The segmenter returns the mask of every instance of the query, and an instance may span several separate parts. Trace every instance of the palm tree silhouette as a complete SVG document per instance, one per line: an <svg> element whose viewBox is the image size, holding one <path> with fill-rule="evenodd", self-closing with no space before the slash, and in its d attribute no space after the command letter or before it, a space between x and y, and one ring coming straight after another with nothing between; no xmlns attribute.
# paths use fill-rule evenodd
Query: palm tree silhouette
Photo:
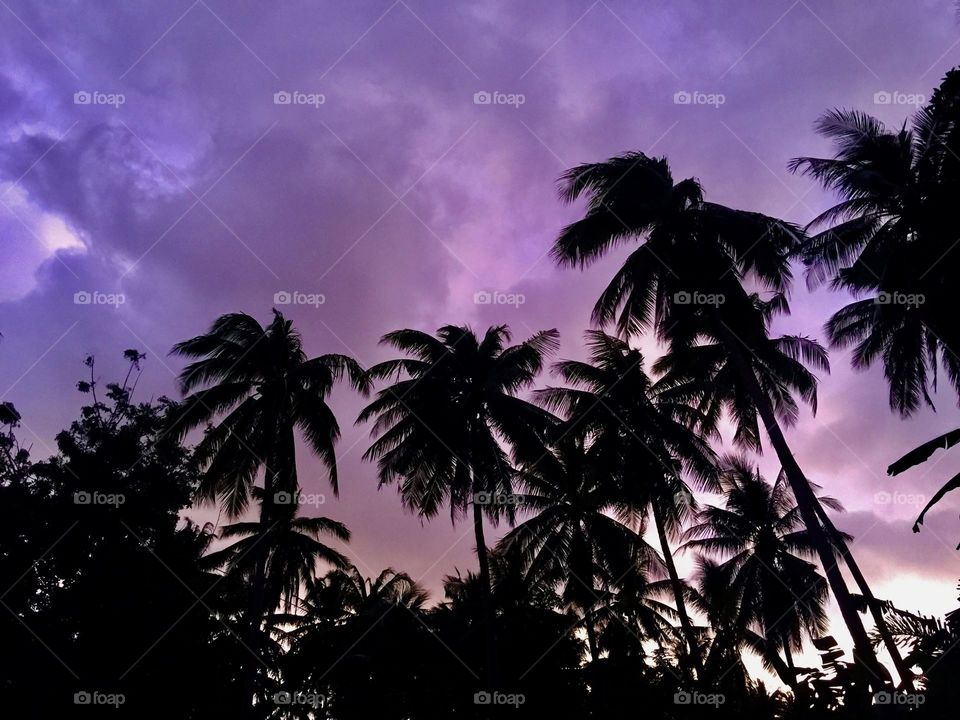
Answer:
<svg viewBox="0 0 960 720"><path fill-rule="evenodd" d="M298 431L326 467L334 494L339 493L334 446L340 435L339 425L327 402L334 384L346 374L355 389L365 394L369 387L366 375L354 359L335 353L308 359L291 321L275 310L273 320L265 327L248 314L227 314L218 318L207 333L176 344L172 354L197 359L186 366L178 379L185 397L173 428L182 438L188 431L221 417L220 423L210 427L196 447L196 457L206 470L197 497L204 502L219 501L231 519L241 516L248 507L258 472L265 469L261 515L273 509L276 493L298 494L294 442Z"/></svg>
<svg viewBox="0 0 960 720"><path fill-rule="evenodd" d="M521 466L516 476L524 491L516 497L521 511L535 513L503 537L497 547L499 554L519 557L528 583L561 586L563 602L583 618L592 660L598 660L596 616L622 581L649 561L654 552L634 530L617 519L630 520L633 514L607 464L598 452L599 446L585 447L581 439L569 434L534 462Z"/></svg>
<svg viewBox="0 0 960 720"><path fill-rule="evenodd" d="M354 388L366 394L369 384L363 369L350 357L334 354L308 358L292 322L274 309L272 321L265 327L248 314L237 313L220 316L206 333L174 345L172 354L195 359L179 374L180 390L186 395L170 430L181 438L199 425L209 425L195 449L195 457L204 471L196 496L202 502L219 502L231 520L240 517L249 506L258 474L263 470L263 490L260 496L259 531L252 536L258 540L274 537L269 529L274 522L289 522L289 504L300 492L296 463L295 440L298 432L326 467L334 494L338 492L337 471L334 447L341 431L327 400L335 383L346 374ZM250 604L247 623L251 643L257 643L264 614L271 609L267 606L267 552L259 552L259 561L250 574ZM250 663L245 692L252 697L256 665Z"/></svg>
<svg viewBox="0 0 960 720"><path fill-rule="evenodd" d="M337 568L344 568L350 565L343 554L322 542L321 538L328 536L342 542L349 542L350 532L342 523L323 517L298 517L295 505L284 515L274 514L270 525L259 522L238 522L224 526L220 534L221 539L233 541L229 546L204 556L204 566L243 576L250 582L259 567L264 567L267 607L274 608L280 605L289 613L305 588L312 586L316 578L317 563L322 562Z"/></svg>
<svg viewBox="0 0 960 720"><path fill-rule="evenodd" d="M377 461L381 486L398 480L403 504L424 518L433 518L446 503L454 521L472 505L475 541L484 600L487 682L494 688L497 681L488 553L484 538L483 515L495 521L504 515L513 518L512 491L513 470L504 442L518 459L539 451L545 430L554 420L550 414L516 395L531 386L542 368L545 356L557 347L557 331L543 331L516 345L506 346L512 336L506 326L490 327L480 339L470 328L448 325L439 329L436 336L409 328L386 334L381 341L407 355L369 368L368 377L374 380L396 378L392 385L379 391L376 397L360 414L358 422L375 419L372 434L376 439L363 457Z"/></svg>
<svg viewBox="0 0 960 720"><path fill-rule="evenodd" d="M833 141L837 150L833 158L798 157L790 162L790 169L808 174L840 195L840 202L816 217L810 226L822 228L802 245L798 252L808 269L808 284L815 286L828 280L835 289L843 289L858 298L834 314L826 325L831 343L841 347L854 346L852 361L856 368L882 363L890 388L890 405L903 415L911 415L924 402L933 405L928 392L935 383L937 364L944 363L950 383L960 393L960 325L956 320L955 278L960 267L960 257L953 250L958 237L954 228L955 200L960 183L960 69L949 71L929 103L916 114L911 127L890 132L879 120L858 111L834 110L821 117L816 126L819 133Z"/></svg>
<svg viewBox="0 0 960 720"><path fill-rule="evenodd" d="M832 158L799 157L789 162L791 170L809 175L840 196L840 201L813 220L810 227L820 228L797 251L807 267L807 284L814 287L825 282L858 298L832 315L825 327L832 346L853 348L852 365L858 369L881 363L889 386L889 406L903 416L910 416L923 404L934 406L929 391L934 390L941 363L953 388L960 393L960 324L956 323L954 279L960 264L953 250L957 240L953 219L960 178L960 103L960 70L949 71L927 105L915 114L911 128L890 131L877 119L861 112L837 109L822 115L815 126L820 134L834 142L836 152ZM903 679L913 677L889 631L884 614L854 562L849 564L867 600L879 631ZM949 447L948 434L929 441L889 467L892 476L911 466L917 456L928 457L927 447ZM914 530L918 529L928 509L948 492L960 486L956 476L947 482L920 514Z"/></svg>
<svg viewBox="0 0 960 720"><path fill-rule="evenodd" d="M729 408L738 427L736 441L759 446L758 415L783 466L855 646L855 654L872 677L872 684L881 688L889 675L878 661L836 561L833 545L843 541L823 528L817 512L818 501L784 437L780 423L796 418L795 390L813 406L816 396L815 378L802 366L801 359L826 369L826 355L816 343L805 339L772 340L767 327L773 314L789 310L785 294L791 281L789 258L803 232L788 223L761 214L737 210L704 201L700 182L691 178L675 183L666 159L631 153L604 162L573 167L562 178L561 196L569 202L586 195L588 202L585 216L562 230L553 247L553 255L561 264L586 266L614 247L630 240L641 240L596 302L592 318L601 325L614 322L622 336L650 329L681 359L691 355L703 363L698 391L690 384L688 394L715 410ZM743 287L746 281L772 296L763 302ZM690 371L690 362L680 365Z"/></svg>
<svg viewBox="0 0 960 720"><path fill-rule="evenodd" d="M741 592L734 592L733 567L706 555L698 554L694 556L694 568L691 579L691 604L707 618L710 629L709 638L703 641L705 677L714 685L730 687L748 683L751 674L742 659L749 653L757 655L768 672L775 673L784 685L798 693L803 686L796 682L796 672L790 669L775 647L770 644L757 627L749 623L750 603L745 602Z"/></svg>
<svg viewBox="0 0 960 720"><path fill-rule="evenodd" d="M724 507L708 505L699 511L696 523L684 532L684 547L724 559L723 563L715 568L701 562L700 573L720 578L716 585L736 603L736 630L749 645L749 630L755 627L762 656L769 668L778 671L791 688L798 688L792 652L801 650L806 637L820 638L827 630L826 604L828 593L827 583L809 560L817 556L783 472L772 485L740 455L724 458L722 478ZM841 509L833 498L821 497L819 502L834 509ZM771 652L784 654L786 674L778 658L771 657Z"/></svg>
<svg viewBox="0 0 960 720"><path fill-rule="evenodd" d="M702 426L705 420L696 409L682 402L674 402L657 396L645 371L643 354L623 340L597 330L586 333L591 362L565 361L555 364L554 370L571 387L545 389L537 393L538 399L547 407L564 415L568 419L562 430L591 434L597 444L597 453L614 461L620 484L620 499L640 513L651 512L671 584L678 615L691 658L696 667L699 658L695 633L684 603L684 590L671 551L669 539L675 537L694 505L693 495L680 476L680 470L687 470L701 489L717 490L714 454L705 440L691 430L690 426Z"/></svg>
<svg viewBox="0 0 960 720"><path fill-rule="evenodd" d="M287 628L282 636L289 649L282 663L281 680L290 690L324 696L336 708L338 717L369 717L378 710L381 716L389 706L390 712L403 713L397 706L397 693L410 693L415 706L419 689L410 687L422 673L425 651L438 645L425 624L427 592L406 574L388 568L369 579L354 565L346 564L309 583L295 614L277 618L277 625Z"/></svg>
<svg viewBox="0 0 960 720"><path fill-rule="evenodd" d="M383 570L374 578L365 577L355 565L347 564L326 574L319 582L312 586L308 597L314 604L347 614L379 617L390 607L404 607L411 610L423 610L429 594L407 574L388 568Z"/></svg>

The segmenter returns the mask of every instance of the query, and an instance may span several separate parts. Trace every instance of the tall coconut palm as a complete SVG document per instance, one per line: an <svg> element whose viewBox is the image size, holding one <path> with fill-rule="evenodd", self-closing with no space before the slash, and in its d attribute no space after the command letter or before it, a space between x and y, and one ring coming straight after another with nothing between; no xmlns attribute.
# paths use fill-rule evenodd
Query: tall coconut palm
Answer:
<svg viewBox="0 0 960 720"><path fill-rule="evenodd" d="M341 430L327 401L334 384L346 374L355 389L365 393L369 387L365 373L354 359L333 353L309 359L291 322L275 309L272 321L265 327L248 314L237 313L220 316L206 333L174 345L173 354L193 359L179 376L181 391L186 395L170 430L181 438L198 426L209 425L194 454L204 471L196 496L202 502L219 502L229 518L236 519L248 509L259 473L263 475L259 522L264 529L289 514L289 499L299 494L295 442L298 432L327 468L332 489L338 493L337 469L334 448ZM266 556L262 554L250 577L250 606L247 620L250 643L256 643L264 614L271 609L266 606ZM251 665L246 681L248 697L252 694L256 665Z"/></svg>
<svg viewBox="0 0 960 720"><path fill-rule="evenodd" d="M496 684L493 611L489 596L490 572L483 526L484 515L495 521L505 514L513 517L513 505L508 500L512 494L512 467L505 443L517 458L537 452L543 443L542 435L554 419L547 412L517 396L532 385L542 368L545 356L557 347L557 331L543 331L516 345L508 346L511 336L507 326L490 327L481 339L468 327L442 326L435 335L408 329L388 333L380 342L403 352L405 357L380 363L369 370L369 378L376 380L395 378L395 383L379 391L375 399L361 412L358 422L375 419L372 433L376 439L363 457L377 461L381 486L398 481L403 505L427 519L435 516L448 504L453 522L472 505L474 533L481 581L485 591L487 683Z"/></svg>
<svg viewBox="0 0 960 720"><path fill-rule="evenodd" d="M805 528L783 472L772 485L742 456L724 458L722 480L725 506L706 506L698 514L697 523L686 530L684 549L693 549L715 556L725 562L717 569L729 594L738 599L737 623L743 631L755 626L767 651L761 655L774 670L780 665L770 657L769 651L783 652L790 686L796 688L792 652L802 650L805 639L824 635L827 629L825 605L828 593L827 583L808 560L817 557L810 534ZM841 508L833 498L821 497L820 503L837 510Z"/></svg>
<svg viewBox="0 0 960 720"><path fill-rule="evenodd" d="M816 125L818 132L834 142L835 154L828 158L802 157L791 160L790 169L809 175L839 195L839 202L810 222L818 230L797 251L807 267L807 282L812 287L826 282L856 298L832 315L825 328L833 346L853 348L851 363L858 369L881 363L888 383L890 408L907 417L924 404L933 405L932 397L941 365L954 389L960 393L960 323L956 322L954 279L960 267L956 246L960 238L953 221L956 194L960 188L960 72L952 70L946 76L928 104L915 114L910 129L889 130L879 120L864 113L838 109L821 116ZM882 608L868 589L862 588L879 630L901 676L910 672L889 632ZM928 457L928 447L949 446L947 434L925 444L892 465L888 472L895 475L910 466L917 456ZM917 518L917 530L928 508L948 492L960 486L960 475L949 480ZM862 574L854 563L850 565L855 577Z"/></svg>
<svg viewBox="0 0 960 720"><path fill-rule="evenodd" d="M227 314L218 318L207 333L174 345L173 354L196 359L185 367L178 380L185 396L172 429L182 437L196 427L218 421L208 429L196 448L196 457L205 469L197 494L200 501L220 503L230 518L237 518L247 510L258 473L264 470L261 515L269 515L278 492L290 496L299 493L294 441L298 432L327 468L334 495L339 492L335 448L341 430L327 401L336 382L346 375L355 389L366 394L370 382L356 361L342 354L328 354L308 359L299 334L281 313L274 309L272 321L265 327L248 314Z"/></svg>
<svg viewBox="0 0 960 720"><path fill-rule="evenodd" d="M547 408L561 413L568 420L558 431L590 434L596 445L596 453L613 460L620 483L620 498L637 511L652 515L671 583L678 614L691 659L696 664L699 658L695 633L684 603L684 589L676 568L669 539L676 536L695 505L693 495L681 477L679 470L686 470L701 489L717 490L714 455L705 439L691 430L689 426L705 426L705 420L694 407L657 396L645 371L643 354L625 341L596 330L586 334L591 361L565 361L555 364L554 371L570 386L540 390L536 396Z"/></svg>
<svg viewBox="0 0 960 720"><path fill-rule="evenodd" d="M759 435L756 425L759 417L787 475L854 644L856 656L872 676L873 685L880 687L888 675L877 659L835 557L834 544L841 541L826 532L817 514L817 501L782 432L781 421L790 421L796 405L789 396L798 389L807 400L815 400L816 382L799 360L813 361L825 369L825 355L816 343L799 338L779 342L769 338L769 320L772 313L788 311L785 294L791 282L789 259L802 233L798 228L775 218L705 202L699 181L688 179L675 183L666 159L631 153L601 163L581 165L568 171L562 178L562 196L570 202L584 195L589 200L584 217L563 229L555 243L552 254L561 264L586 266L617 245L632 241L639 242L602 294L593 310L594 321L603 324L614 322L622 335L651 330L675 352L687 352L703 344L711 345L724 356L711 361L710 368L729 366L731 373L701 387L705 393L718 389L716 383L724 380L736 389L728 394L739 402L727 405L741 429L737 439ZM756 296L745 289L745 283L773 296L770 301L758 304Z"/></svg>
<svg viewBox="0 0 960 720"><path fill-rule="evenodd" d="M517 477L523 492L516 496L521 512L532 515L501 539L497 549L502 555L519 557L529 582L561 587L561 596L568 608L582 616L592 660L598 660L596 616L623 580L645 567L653 552L633 529L616 518L631 519L632 511L609 467L597 453L598 447L586 447L582 439L569 434L534 462L520 467Z"/></svg>

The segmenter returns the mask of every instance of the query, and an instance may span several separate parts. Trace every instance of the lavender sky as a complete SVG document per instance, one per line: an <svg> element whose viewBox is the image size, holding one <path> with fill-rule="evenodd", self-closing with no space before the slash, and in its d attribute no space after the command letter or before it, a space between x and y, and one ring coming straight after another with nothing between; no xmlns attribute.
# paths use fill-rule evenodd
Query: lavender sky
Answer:
<svg viewBox="0 0 960 720"><path fill-rule="evenodd" d="M518 339L542 328L560 329L563 357L579 357L592 303L619 260L615 255L585 272L555 268L546 254L557 231L583 208L560 205L554 180L567 167L633 149L670 157L675 177L700 177L710 199L806 223L832 200L809 181L784 170L790 156L829 152L811 128L817 116L833 106L858 107L898 126L960 58L960 30L952 1L809 0L628 2L617 0L266 2L262 0L71 1L0 0L0 304L0 399L14 402L24 416L23 436L38 457L51 453L53 435L74 417L83 398L73 389L86 355L95 354L104 381L122 372L121 350L133 346L148 353L137 396L174 395L179 361L166 355L174 342L202 332L219 313L245 311L267 322L277 292L323 295L323 304L282 306L302 331L309 354L344 351L367 366L387 356L376 339L399 327L509 323ZM835 351L832 376L823 378L818 416L807 414L788 436L807 473L848 506L839 524L858 538L854 549L879 595L912 609L940 613L956 606L958 503L941 503L918 536L909 529L923 501L957 470L957 455L945 454L897 479L885 477L886 464L918 443L960 423L954 399L944 392L937 407L905 422L890 414L880 372L853 373L846 353ZM355 532L349 551L368 573L389 565L409 572L432 588L454 567L473 568L472 532L442 516L427 524L403 511L393 488L377 491L374 467L361 462L369 428L352 426L362 401L341 387L333 400L343 425L340 497L312 510L342 520ZM822 323L845 299L824 289L809 293L800 280L793 294L794 314L780 329L822 338ZM328 493L317 464L304 455L300 470L305 493ZM478 291L522 294L522 304L476 304ZM493 103L476 103L476 93L501 93ZM74 302L83 293L99 293L89 305ZM287 105L274 99L282 93L300 93Z"/></svg>

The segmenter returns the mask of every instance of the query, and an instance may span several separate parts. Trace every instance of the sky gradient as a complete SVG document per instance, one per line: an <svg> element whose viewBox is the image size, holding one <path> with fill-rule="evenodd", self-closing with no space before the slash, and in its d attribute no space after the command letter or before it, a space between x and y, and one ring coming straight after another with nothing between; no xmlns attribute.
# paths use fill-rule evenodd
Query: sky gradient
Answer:
<svg viewBox="0 0 960 720"><path fill-rule="evenodd" d="M300 293L319 302L279 306L301 329L309 355L343 351L368 366L389 356L376 340L391 329L508 323L518 339L553 326L561 332L561 357L580 357L591 306L624 253L616 253L585 272L556 268L546 254L559 229L583 210L557 200L555 178L569 166L632 150L669 157L676 179L696 175L710 200L806 223L832 201L809 180L786 172L788 159L830 150L812 130L815 118L830 107L857 107L899 126L960 57L960 31L952 2L773 0L766 2L626 2L619 0L268 2L245 0L92 3L6 0L0 3L0 233L4 260L0 268L0 400L13 401L23 415L23 437L38 458L51 454L54 434L77 415L83 357L96 354L98 375L110 382L123 370L121 350L132 346L148 353L137 397L173 396L180 361L167 355L173 343L200 333L222 312L244 311L266 322L278 293ZM807 412L787 436L808 475L849 508L837 524L857 537L854 549L877 594L910 609L939 614L955 606L960 529L954 500L939 504L919 535L909 529L923 502L958 468L951 452L894 480L884 475L888 463L917 444L960 423L954 398L942 392L936 413L926 410L905 423L889 412L881 372L851 372L847 352L833 351L833 374L822 379L818 415ZM328 495L318 512L345 522L355 533L348 553L369 574L393 565L434 588L452 568L473 569L472 529L442 516L426 524L402 510L394 488L377 489L374 467L361 461L370 428L352 426L362 401L339 387L333 401L344 429L339 451L341 498L334 501L314 460L301 455L303 491ZM825 289L809 293L798 274L791 316L777 329L823 338L822 323L846 299ZM508 303L477 303L478 293L496 293Z"/></svg>

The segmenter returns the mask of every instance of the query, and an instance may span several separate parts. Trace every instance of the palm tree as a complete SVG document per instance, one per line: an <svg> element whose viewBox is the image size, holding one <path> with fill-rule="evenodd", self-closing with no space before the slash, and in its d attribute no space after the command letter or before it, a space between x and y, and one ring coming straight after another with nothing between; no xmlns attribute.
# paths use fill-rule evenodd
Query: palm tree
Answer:
<svg viewBox="0 0 960 720"><path fill-rule="evenodd" d="M380 616L387 608L402 607L415 611L423 610L429 596L427 591L406 574L387 567L374 578L365 577L356 566L347 564L330 572L311 588L309 599L313 602L350 615Z"/></svg>
<svg viewBox="0 0 960 720"><path fill-rule="evenodd" d="M322 562L337 568L346 568L349 564L345 556L320 540L326 535L342 542L350 541L350 532L342 523L323 517L297 517L295 505L286 515L274 517L270 524L259 522L238 522L224 526L219 538L234 541L227 547L206 555L204 559L205 566L244 576L250 582L260 566L264 568L269 608L280 604L288 614L304 588L312 586L316 578L317 563Z"/></svg>
<svg viewBox="0 0 960 720"><path fill-rule="evenodd" d="M960 326L955 319L955 279L960 268L960 259L954 249L960 237L955 229L955 199L960 186L960 70L948 72L930 102L915 115L911 128L891 131L875 118L857 111L835 110L818 119L817 130L835 143L836 152L833 158L800 157L791 161L790 169L808 174L839 195L841 201L814 219L810 226L821 229L801 246L798 253L808 268L807 280L812 287L826 281L858 298L833 314L826 327L832 344L842 347L854 346L853 366L866 367L881 361L890 387L890 405L904 416L914 413L923 402L932 405L929 392L935 385L938 365L942 363L955 390L960 391Z"/></svg>
<svg viewBox="0 0 960 720"><path fill-rule="evenodd" d="M681 626L679 634L675 624L679 618L678 612L666 599L675 599L676 585L669 576L664 577L665 568L662 559L650 552L651 557L645 566L641 563L636 572L630 573L618 583L617 592L597 613L598 624L602 629L597 639L600 651L606 650L609 657L644 657L649 653L645 643L652 640L661 650L668 645L676 645L677 638L682 649L680 665L684 667L697 666L697 662L689 662L689 646ZM682 587L685 607L692 590L683 582ZM694 628L696 643L700 646L699 628Z"/></svg>
<svg viewBox="0 0 960 720"><path fill-rule="evenodd" d="M370 717L372 712L381 714L389 706L392 712L403 714L401 696L416 696L423 691L417 683L425 682L424 661L439 645L426 625L425 604L429 594L407 574L386 568L374 578L367 577L354 565L344 564L309 583L297 613L279 618L277 624L288 628L281 636L290 649L283 659L281 676L284 686L292 691L325 696L336 709L338 717Z"/></svg>
<svg viewBox="0 0 960 720"><path fill-rule="evenodd" d="M265 327L248 314L227 314L218 318L207 333L174 345L173 354L197 359L186 366L179 377L182 392L186 395L172 429L181 437L195 428L221 418L219 423L209 428L196 448L196 457L205 470L197 495L202 502L219 501L230 518L237 518L247 510L259 470L265 469L261 515L269 517L277 492L292 496L299 492L295 456L295 441L297 430L326 467L334 494L338 493L337 469L334 446L340 435L339 425L327 402L334 384L346 374L355 389L365 394L370 386L366 375L354 359L333 353L309 359L291 322L275 309L272 322Z"/></svg>
<svg viewBox="0 0 960 720"><path fill-rule="evenodd" d="M776 653L769 653L765 643L745 622L745 609L740 595L732 591L733 585L730 568L705 555L697 554L694 558L694 570L692 576L692 604L705 616L712 631L709 641L703 644L703 657L704 677L714 683L726 678L728 673L735 673L734 681L744 682L750 675L743 662L746 652L751 651L763 658L766 669L773 668L787 686L791 685L790 674Z"/></svg>
<svg viewBox="0 0 960 720"><path fill-rule="evenodd" d="M266 529L274 522L284 522L289 511L289 499L299 495L295 445L297 430L326 467L334 494L338 492L337 470L334 447L341 430L327 400L335 383L346 374L356 390L365 394L369 386L365 373L355 360L343 355L331 354L308 358L292 322L275 309L272 321L265 327L248 314L237 313L220 316L206 333L174 345L173 354L194 359L179 375L180 387L185 396L170 430L180 438L199 425L209 425L195 449L195 457L204 471L196 495L201 502L219 502L231 520L240 517L248 507L258 475L263 469L263 486L260 501L259 525ZM256 643L266 607L266 554L259 553L259 562L250 575L250 605L247 624L251 643ZM246 692L252 698L256 665L249 664Z"/></svg>
<svg viewBox="0 0 960 720"><path fill-rule="evenodd" d="M856 298L831 316L826 328L832 346L854 348L851 363L858 369L881 363L889 386L889 406L906 418L925 404L933 406L932 396L941 364L953 388L960 393L960 324L956 323L954 280L960 267L954 248L960 238L954 229L955 198L960 185L960 165L956 152L960 144L960 72L953 70L948 73L928 104L914 115L911 128L889 131L879 120L864 113L837 109L825 114L816 122L818 132L835 143L836 153L830 158L800 157L791 161L790 169L809 175L839 195L840 201L809 224L818 230L797 251L807 268L807 281L811 288L826 282ZM911 672L890 634L882 608L864 583L860 584L887 648L902 676ZM893 476L930 455L935 447L949 447L949 433L924 444L889 467ZM916 520L916 531L928 509L948 492L960 486L956 476L945 484ZM854 563L848 563L855 577L862 575Z"/></svg>
<svg viewBox="0 0 960 720"><path fill-rule="evenodd" d="M562 178L562 196L569 202L586 195L589 202L584 217L562 230L552 251L560 264L586 266L607 251L632 239L640 241L597 301L592 317L601 325L614 322L622 336L650 329L676 353L695 353L707 363L698 393L708 406L730 409L738 426L737 440L759 439L758 415L785 471L853 641L856 656L881 687L887 674L877 659L835 558L834 544L841 541L824 529L818 516L816 499L782 432L781 423L795 418L796 404L790 395L798 390L807 401L815 401L816 382L800 360L826 368L825 354L817 344L804 338L771 340L768 327L772 314L789 310L785 295L791 280L789 257L802 233L796 226L761 214L736 210L704 201L700 183L693 178L674 183L667 160L633 152L601 163L581 165L568 171ZM762 303L744 288L746 281L772 297ZM709 398L722 392L721 403ZM727 367L731 372L711 377Z"/></svg>
<svg viewBox="0 0 960 720"><path fill-rule="evenodd" d="M828 628L825 607L828 592L826 582L809 560L816 557L816 551L806 530L784 474L780 473L775 483L770 484L742 456L725 457L722 478L725 507L707 506L698 513L697 523L686 530L684 547L720 557L725 562L715 569L701 563L701 571L708 576L712 572L721 577L721 584L730 596L737 599L736 625L743 632L755 626L766 651L761 655L773 670L781 666L769 653L782 652L788 673L785 679L792 688L797 688L792 652L802 650L805 638L823 636ZM841 508L833 498L821 497L820 503L837 510Z"/></svg>
<svg viewBox="0 0 960 720"><path fill-rule="evenodd" d="M519 557L529 583L562 586L561 598L568 607L582 616L592 660L598 660L596 617L619 585L649 562L653 552L635 531L617 519L630 521L633 514L608 466L598 454L599 446L585 447L582 439L569 435L535 461L520 468L517 477L524 491L516 497L521 511L535 513L504 536L496 548L500 554Z"/></svg>
<svg viewBox="0 0 960 720"><path fill-rule="evenodd" d="M474 532L481 582L484 588L487 681L493 687L496 683L493 611L490 599L490 571L483 527L484 515L495 521L503 515L513 518L511 461L502 444L506 443L517 459L542 449L542 435L554 419L548 413L516 395L531 386L541 370L545 355L558 347L556 330L544 331L517 345L507 346L511 336L506 326L490 327L481 339L469 327L443 326L435 335L408 329L388 333L381 341L407 356L381 363L369 369L369 379L396 379L392 385L379 391L375 399L361 412L358 422L375 419L372 433L376 439L363 457L378 460L380 486L398 481L403 504L424 518L432 518L447 504L454 522L472 504Z"/></svg>
<svg viewBox="0 0 960 720"><path fill-rule="evenodd" d="M680 470L687 470L701 489L717 490L714 454L705 439L692 431L689 426L704 426L705 420L694 407L657 396L645 371L643 354L623 340L598 331L590 331L586 334L591 362L565 361L556 364L553 369L570 387L545 389L537 393L538 399L547 407L564 415L568 421L559 431L587 433L595 439L598 453L613 460L620 483L620 497L637 511L652 515L672 587L678 614L691 659L696 667L699 656L696 646L696 635L684 604L684 589L672 555L669 539L675 536L695 506L692 493L680 476Z"/></svg>

